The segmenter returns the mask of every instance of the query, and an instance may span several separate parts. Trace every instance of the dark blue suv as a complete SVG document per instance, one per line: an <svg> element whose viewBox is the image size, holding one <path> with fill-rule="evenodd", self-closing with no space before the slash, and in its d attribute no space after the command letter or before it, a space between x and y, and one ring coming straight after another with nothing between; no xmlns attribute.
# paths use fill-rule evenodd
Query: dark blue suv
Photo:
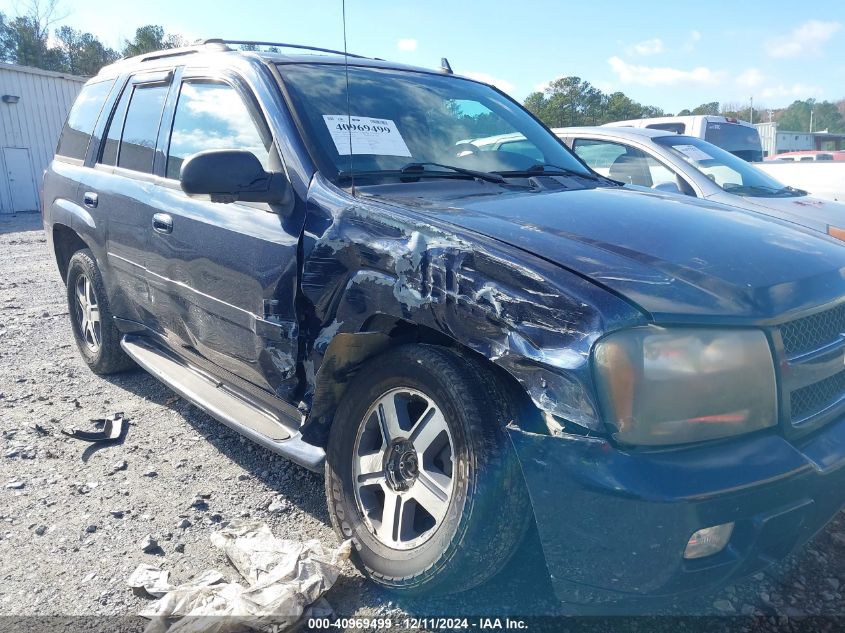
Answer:
<svg viewBox="0 0 845 633"><path fill-rule="evenodd" d="M43 185L44 224L64 281L75 335L81 354L96 374L141 366L190 401L251 439L309 469L324 470L331 519L340 536L352 539L360 566L377 584L415 593L454 592L480 584L502 569L534 521L556 592L566 600L595 601L664 596L712 588L784 556L834 517L845 497L845 247L832 239L745 211L624 188L590 170L520 105L490 86L440 71L280 44L294 54L236 49L245 42L213 41L119 61L87 83L72 110ZM493 149L477 140L497 135L512 140Z"/></svg>

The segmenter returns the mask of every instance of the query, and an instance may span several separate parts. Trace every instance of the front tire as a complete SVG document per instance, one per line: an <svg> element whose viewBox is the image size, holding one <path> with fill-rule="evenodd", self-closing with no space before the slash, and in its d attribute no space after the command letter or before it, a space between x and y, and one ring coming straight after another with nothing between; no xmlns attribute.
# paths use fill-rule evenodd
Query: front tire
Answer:
<svg viewBox="0 0 845 633"><path fill-rule="evenodd" d="M120 346L120 334L115 326L109 307L103 279L93 255L90 250L84 249L74 253L69 262L67 277L67 299L74 337L80 352L87 365L95 374L108 374L120 372L131 368L135 365Z"/></svg>
<svg viewBox="0 0 845 633"><path fill-rule="evenodd" d="M369 362L349 385L331 429L326 462L326 485L330 516L336 530L344 538L352 538L362 570L377 583L391 589L419 595L451 593L467 590L488 580L505 565L523 537L532 513L517 460L503 427L513 418L513 405L506 387L481 365L447 348L428 345L400 346Z"/></svg>

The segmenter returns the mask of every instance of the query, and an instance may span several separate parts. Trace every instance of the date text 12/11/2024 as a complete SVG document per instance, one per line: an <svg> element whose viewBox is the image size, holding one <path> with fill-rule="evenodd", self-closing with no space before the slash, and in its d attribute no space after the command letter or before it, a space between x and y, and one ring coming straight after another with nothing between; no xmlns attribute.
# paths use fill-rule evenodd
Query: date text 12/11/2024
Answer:
<svg viewBox="0 0 845 633"><path fill-rule="evenodd" d="M365 630L388 631L395 628L401 630L435 629L462 630L528 630L528 625L524 620L508 618L489 618L485 617L476 619L464 618L434 617L423 617L421 618L404 618L395 620L388 618L309 618L308 623L308 628L314 630Z"/></svg>

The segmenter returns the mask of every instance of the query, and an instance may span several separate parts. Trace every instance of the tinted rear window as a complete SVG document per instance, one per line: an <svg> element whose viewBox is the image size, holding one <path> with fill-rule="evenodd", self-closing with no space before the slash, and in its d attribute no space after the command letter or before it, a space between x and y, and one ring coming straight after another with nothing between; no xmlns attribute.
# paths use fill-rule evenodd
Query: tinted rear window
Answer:
<svg viewBox="0 0 845 633"><path fill-rule="evenodd" d="M135 86L130 102L123 128L117 166L123 168L151 174L157 137L163 109L169 86L161 84L153 85L142 85Z"/></svg>
<svg viewBox="0 0 845 633"><path fill-rule="evenodd" d="M757 162L762 161L762 148L759 134L755 128L738 124L723 122L707 122L704 140L724 149L733 154L749 162Z"/></svg>
<svg viewBox="0 0 845 633"><path fill-rule="evenodd" d="M72 107L60 137L56 153L62 156L80 159L84 160L93 130L101 110L115 80L108 80L84 86Z"/></svg>

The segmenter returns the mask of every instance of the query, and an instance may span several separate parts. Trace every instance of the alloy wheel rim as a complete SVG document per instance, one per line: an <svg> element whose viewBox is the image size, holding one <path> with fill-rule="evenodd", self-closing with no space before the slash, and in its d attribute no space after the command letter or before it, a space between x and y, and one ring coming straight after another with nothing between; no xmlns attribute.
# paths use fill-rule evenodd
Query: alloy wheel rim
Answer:
<svg viewBox="0 0 845 633"><path fill-rule="evenodd" d="M101 345L101 328L99 306L94 288L88 276L84 274L80 274L75 284L76 314L80 332L84 344L91 352L96 354L99 350Z"/></svg>
<svg viewBox="0 0 845 633"><path fill-rule="evenodd" d="M442 412L432 399L420 391L408 388L396 388L382 395L370 408L358 428L354 449L353 472L356 503L365 523L373 536L389 548L405 550L420 546L432 537L444 520L453 496L455 471L453 441L450 429Z"/></svg>

